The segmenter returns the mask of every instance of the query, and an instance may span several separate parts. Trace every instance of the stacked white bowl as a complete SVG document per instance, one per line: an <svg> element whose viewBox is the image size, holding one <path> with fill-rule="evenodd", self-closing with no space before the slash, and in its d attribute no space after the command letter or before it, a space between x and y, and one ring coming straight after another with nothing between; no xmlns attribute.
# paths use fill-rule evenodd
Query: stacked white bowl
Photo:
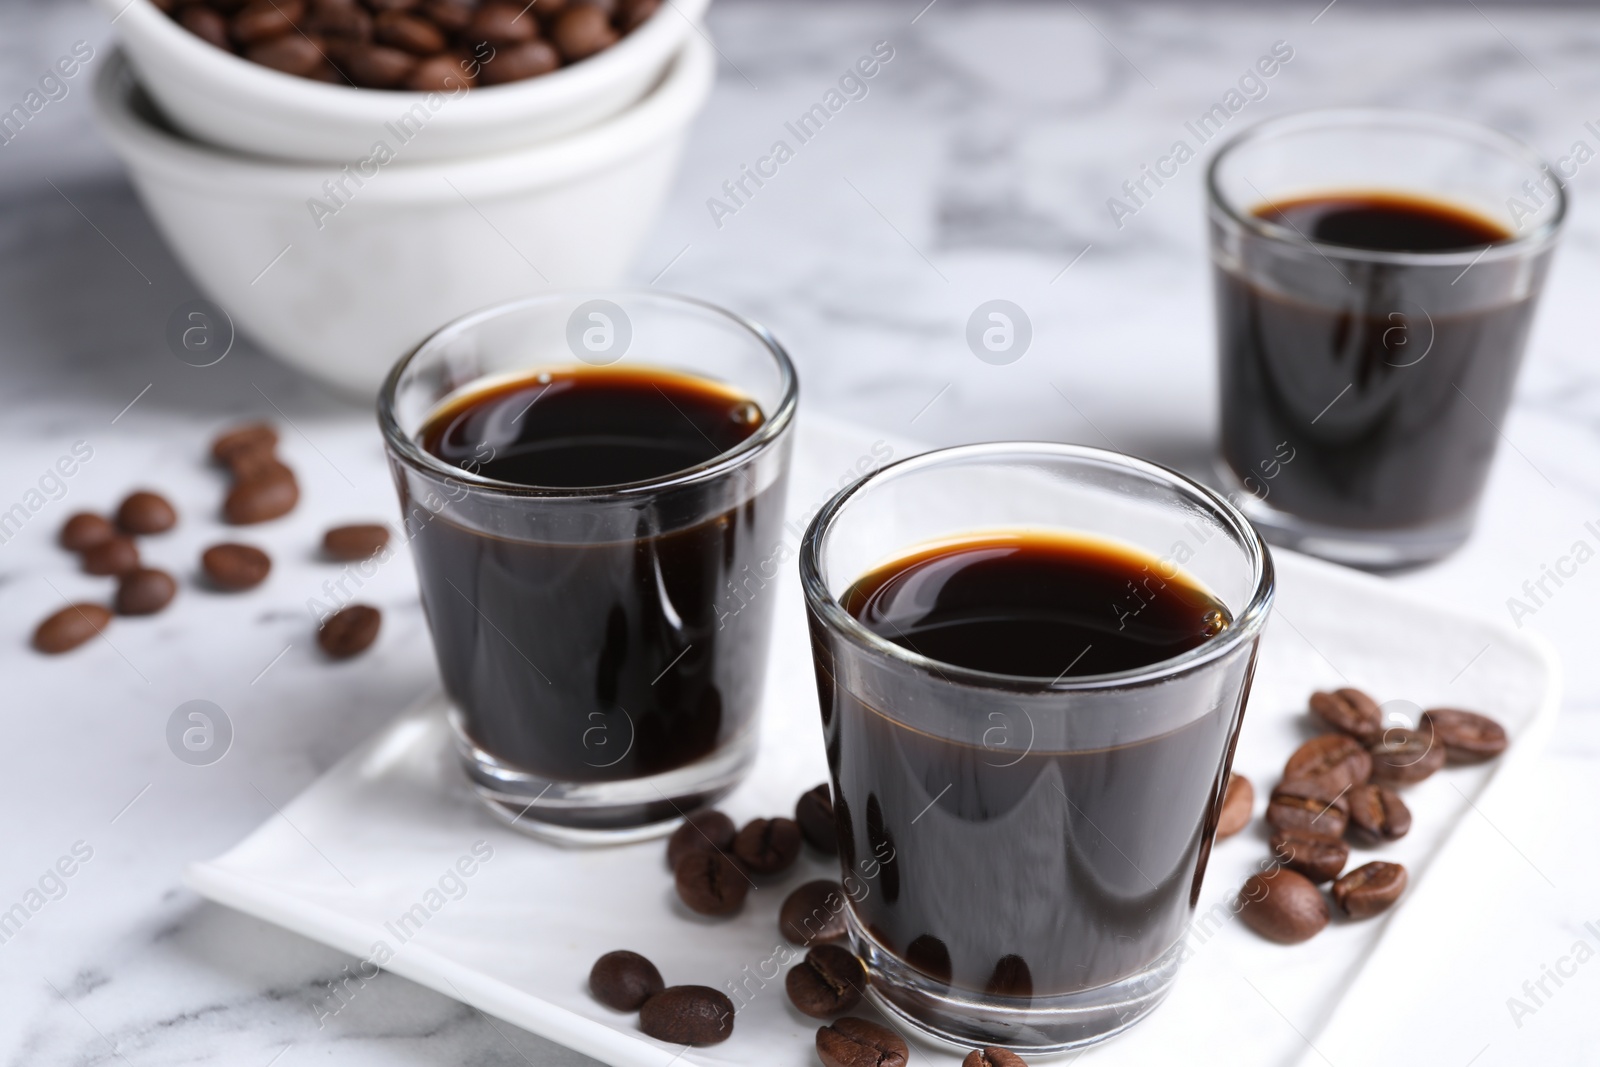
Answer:
<svg viewBox="0 0 1600 1067"><path fill-rule="evenodd" d="M95 111L156 225L206 295L265 350L348 392L372 395L394 361L440 326L472 310L548 289L604 288L618 283L661 207L692 121L708 97L714 74L713 52L698 23L709 0L673 0L615 46L571 66L521 82L443 94L361 89L293 77L217 49L174 23L148 0L94 0L116 19L124 47L101 68L95 87Z"/></svg>

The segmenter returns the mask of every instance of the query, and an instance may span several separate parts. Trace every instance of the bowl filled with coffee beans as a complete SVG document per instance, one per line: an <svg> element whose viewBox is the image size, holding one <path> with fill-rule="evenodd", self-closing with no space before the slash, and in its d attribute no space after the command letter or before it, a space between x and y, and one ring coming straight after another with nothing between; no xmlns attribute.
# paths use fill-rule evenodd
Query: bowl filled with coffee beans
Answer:
<svg viewBox="0 0 1600 1067"><path fill-rule="evenodd" d="M714 76L713 49L695 33L647 97L606 121L548 143L450 161L410 161L409 145L425 136L390 127L374 131L378 147L344 168L279 162L225 151L183 136L164 123L120 53L102 62L93 101L102 129L128 167L135 189L177 258L241 331L270 353L351 394L371 397L396 359L440 326L478 308L554 288L603 288L616 286L650 227L673 180L690 125L708 98Z"/></svg>
<svg viewBox="0 0 1600 1067"><path fill-rule="evenodd" d="M346 0L94 0L115 21L136 76L169 122L192 137L239 152L289 161L345 164L364 159L390 123L426 124L427 132L406 149L415 161L483 154L544 142L592 125L629 108L653 89L696 28L710 0Z"/></svg>

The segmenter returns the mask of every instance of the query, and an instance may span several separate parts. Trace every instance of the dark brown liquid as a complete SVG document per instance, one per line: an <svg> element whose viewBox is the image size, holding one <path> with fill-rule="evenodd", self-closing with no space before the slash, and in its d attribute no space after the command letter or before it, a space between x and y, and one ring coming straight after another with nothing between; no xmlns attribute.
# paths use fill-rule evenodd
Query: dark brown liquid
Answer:
<svg viewBox="0 0 1600 1067"><path fill-rule="evenodd" d="M1188 724L1129 744L1073 745L1075 700L1067 694L1045 714L1030 713L1026 723L1003 699L972 733L977 744L948 739L895 721L831 679L832 653L819 654L820 685L845 872L876 879L854 907L859 920L883 946L936 981L1015 997L1048 996L1104 984L1138 971L1175 944L1190 916L1213 834L1220 789L1242 707L1232 703L1214 707L1216 677L1212 689L1180 682L1139 695L1145 721ZM860 578L840 600L872 632L941 663L1041 680L1114 672L1162 663L1207 641L1231 622L1226 607L1179 572L1143 554L1101 542L1038 534L996 535L924 549ZM875 695L888 708L906 701L892 690ZM1249 656L1222 669L1236 681Z"/></svg>
<svg viewBox="0 0 1600 1067"><path fill-rule="evenodd" d="M1327 286L1318 294L1263 287L1219 266L1217 290L1222 376L1222 447L1225 458L1248 492L1293 515L1337 528L1417 529L1468 515L1482 489L1530 326L1534 298L1470 301L1466 294L1494 268L1484 266L1460 288L1453 284L1465 262L1448 268L1341 260L1311 268ZM1383 252L1473 252L1514 236L1491 221L1446 204L1404 196L1352 194L1311 198L1261 206L1254 213L1325 244Z"/></svg>
<svg viewBox="0 0 1600 1067"><path fill-rule="evenodd" d="M504 526L494 534L452 522L449 512L415 523L413 546L444 682L474 743L504 764L562 781L616 780L660 773L697 761L750 728L759 701L773 597L732 597L732 583L771 555L778 538L783 496L782 478L733 510L707 510L713 486L680 488L668 501L639 503L623 536L580 536L615 520L578 501L558 513L546 502L536 518L507 509L480 521ZM418 436L425 449L454 466L518 485L567 488L610 486L655 479L704 463L740 444L761 426L764 414L749 397L718 384L667 372L583 368L548 372L471 393L437 411ZM559 521L566 533L558 539L538 536Z"/></svg>

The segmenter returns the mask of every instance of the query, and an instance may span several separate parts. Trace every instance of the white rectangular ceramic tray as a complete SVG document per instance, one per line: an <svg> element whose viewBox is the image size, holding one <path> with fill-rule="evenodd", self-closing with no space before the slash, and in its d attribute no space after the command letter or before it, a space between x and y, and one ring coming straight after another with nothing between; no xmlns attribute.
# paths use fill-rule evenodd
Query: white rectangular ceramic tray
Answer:
<svg viewBox="0 0 1600 1067"><path fill-rule="evenodd" d="M203 895L313 938L618 1067L689 1065L814 1065L814 1022L791 1009L769 961L780 944L776 911L790 887L839 873L810 851L781 883L752 894L742 914L726 922L697 919L676 902L660 841L609 849L565 850L511 832L482 811L460 774L437 695L406 712L225 855L189 867L187 882ZM1462 884L1448 869L1508 860L1486 813L1510 793L1553 722L1560 684L1552 657L1538 640L1497 623L1466 618L1402 594L1381 580L1279 551L1277 608L1267 631L1235 765L1264 792L1276 780L1287 755L1311 732L1304 706L1311 689L1358 685L1386 700L1471 707L1496 715L1514 739L1507 755L1487 767L1447 769L1406 792L1416 828L1381 853L1408 866L1412 885L1396 910L1374 921L1334 924L1309 944L1288 948L1265 942L1235 921L1227 903L1268 852L1260 822L1214 849L1190 940L1192 953L1172 995L1145 1023L1080 1057L1094 1065L1225 1061L1232 1067L1283 1067L1300 1062L1380 1062L1384 1027L1402 1021L1418 959L1446 960L1462 914ZM761 756L752 777L721 806L737 819L789 813L798 794L826 776L798 578L791 564L775 587L778 624L765 706ZM735 1036L720 1046L686 1051L645 1037L632 1017L600 1006L585 991L592 960L616 947L634 949L657 961L668 982L760 989L737 1016ZM916 449L873 432L812 419L800 426L792 482L790 548L821 501L862 472ZM918 1044L914 1063L949 1066L960 1062L949 1050ZM1377 855L1356 850L1351 867Z"/></svg>

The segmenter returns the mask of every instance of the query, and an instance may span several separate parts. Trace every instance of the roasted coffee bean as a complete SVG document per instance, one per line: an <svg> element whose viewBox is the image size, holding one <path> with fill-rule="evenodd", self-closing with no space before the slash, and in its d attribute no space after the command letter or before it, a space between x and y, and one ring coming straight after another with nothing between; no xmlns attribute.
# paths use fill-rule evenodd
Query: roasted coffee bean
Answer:
<svg viewBox="0 0 1600 1067"><path fill-rule="evenodd" d="M681 900L691 911L708 916L724 916L733 914L741 908L750 888L749 878L733 860L719 852L694 849L680 857L674 868L675 887Z"/></svg>
<svg viewBox="0 0 1600 1067"><path fill-rule="evenodd" d="M734 1007L728 997L718 990L706 986L686 985L669 987L647 1000L640 1010L640 1028L646 1035L671 1044L704 1046L720 1043L732 1035L734 1023Z"/></svg>
<svg viewBox="0 0 1600 1067"><path fill-rule="evenodd" d="M88 512L80 512L71 516L63 526L59 536L61 546L71 551L81 552L107 541L116 536L117 532L113 524L103 516Z"/></svg>
<svg viewBox="0 0 1600 1067"><path fill-rule="evenodd" d="M231 488L224 502L223 515L227 522L234 525L250 525L279 518L293 510L299 500L299 487L291 470L280 463L240 481Z"/></svg>
<svg viewBox="0 0 1600 1067"><path fill-rule="evenodd" d="M500 47L489 61L483 63L479 72L479 80L486 85L503 84L541 75L556 69L560 66L560 57L552 45L540 38L519 44Z"/></svg>
<svg viewBox="0 0 1600 1067"><path fill-rule="evenodd" d="M592 56L616 43L618 37L606 12L590 2L573 6L555 18L551 26L551 38L561 56L570 63Z"/></svg>
<svg viewBox="0 0 1600 1067"><path fill-rule="evenodd" d="M680 859L689 852L702 851L717 853L725 852L731 848L736 832L736 826L728 816L714 808L696 812L688 816L669 838L667 850L667 865L675 870Z"/></svg>
<svg viewBox="0 0 1600 1067"><path fill-rule="evenodd" d="M1252 876L1245 883L1240 895L1240 917L1249 927L1268 939L1287 944L1303 942L1320 932L1329 922L1330 914L1326 900L1314 884L1302 874L1287 868L1275 868Z"/></svg>
<svg viewBox="0 0 1600 1067"><path fill-rule="evenodd" d="M1442 744L1450 763L1477 763L1499 755L1508 747L1508 740L1505 730L1498 722L1482 714L1454 708L1434 708L1424 712L1419 733L1431 734L1436 744Z"/></svg>
<svg viewBox="0 0 1600 1067"><path fill-rule="evenodd" d="M1253 813L1254 793L1252 784L1242 775L1230 773L1216 831L1216 838L1221 839L1234 835L1247 826Z"/></svg>
<svg viewBox="0 0 1600 1067"><path fill-rule="evenodd" d="M90 575L119 576L130 572L139 566L140 558L138 550L133 540L125 535L118 534L85 550L81 555L83 570Z"/></svg>
<svg viewBox="0 0 1600 1067"><path fill-rule="evenodd" d="M232 42L227 21L224 16L211 9L198 4L189 4L181 9L176 17L179 24L192 33L214 46L232 52Z"/></svg>
<svg viewBox="0 0 1600 1067"><path fill-rule="evenodd" d="M312 10L303 26L307 31L331 39L335 38L355 42L371 40L373 30L373 17L354 0L313 0Z"/></svg>
<svg viewBox="0 0 1600 1067"><path fill-rule="evenodd" d="M1359 742L1344 734L1332 733L1316 737L1303 744L1288 760L1283 775L1284 781L1310 781L1329 788L1335 793L1366 782L1372 773L1372 758Z"/></svg>
<svg viewBox="0 0 1600 1067"><path fill-rule="evenodd" d="M455 33L465 30L470 23L474 13L474 0L424 0L419 11L446 32Z"/></svg>
<svg viewBox="0 0 1600 1067"><path fill-rule="evenodd" d="M831 944L821 944L809 950L804 960L790 969L786 976L785 987L790 1000L799 1011L814 1018L827 1019L852 1010L859 1004L867 981L864 969L857 957L845 948Z"/></svg>
<svg viewBox="0 0 1600 1067"><path fill-rule="evenodd" d="M136 491L123 500L116 513L116 524L127 534L146 535L166 532L177 524L177 514L172 505L161 495L148 491Z"/></svg>
<svg viewBox="0 0 1600 1067"><path fill-rule="evenodd" d="M788 868L798 857L802 842L799 826L792 820L780 817L771 819L756 819L745 825L735 837L731 852L749 871L764 875L776 874Z"/></svg>
<svg viewBox="0 0 1600 1067"><path fill-rule="evenodd" d="M421 0L363 0L374 12L397 11L405 11L414 9Z"/></svg>
<svg viewBox="0 0 1600 1067"><path fill-rule="evenodd" d="M381 13L374 19L373 36L377 42L420 56L430 56L444 51L448 44L448 40L443 32L429 21L404 12L395 11Z"/></svg>
<svg viewBox="0 0 1600 1067"><path fill-rule="evenodd" d="M1006 1049L990 1047L969 1052L964 1059L961 1067L1028 1067L1027 1062L1017 1054Z"/></svg>
<svg viewBox="0 0 1600 1067"><path fill-rule="evenodd" d="M1305 876L1314 883L1327 882L1337 877L1343 870L1349 855L1349 847L1343 840L1294 830L1278 830L1271 837L1270 846L1273 853L1283 865Z"/></svg>
<svg viewBox="0 0 1600 1067"><path fill-rule="evenodd" d="M909 1057L909 1047L893 1030L861 1018L847 1017L819 1029L816 1036L816 1050L824 1067L905 1067Z"/></svg>
<svg viewBox="0 0 1600 1067"><path fill-rule="evenodd" d="M1354 788L1347 797L1350 811L1348 830L1352 836L1369 845L1396 840L1404 836L1411 827L1411 813L1401 798L1390 789L1374 784Z"/></svg>
<svg viewBox="0 0 1600 1067"><path fill-rule="evenodd" d="M837 834L829 784L823 782L800 796L795 809L795 820L801 831L804 840L820 851L830 855L837 854L838 849Z"/></svg>
<svg viewBox="0 0 1600 1067"><path fill-rule="evenodd" d="M1344 794L1334 792L1314 782L1284 782L1274 789L1269 800L1266 817L1268 823L1276 829L1318 834L1336 838L1342 836L1348 822L1348 802Z"/></svg>
<svg viewBox="0 0 1600 1067"><path fill-rule="evenodd" d="M212 546L204 551L201 558L201 568L214 588L229 591L240 591L253 588L265 580L271 569L271 558L260 549L245 544L225 543Z"/></svg>
<svg viewBox="0 0 1600 1067"><path fill-rule="evenodd" d="M237 458L248 453L273 452L278 444L278 433L269 423L251 423L233 428L218 436L212 443L211 454L214 461L221 465L231 467Z"/></svg>
<svg viewBox="0 0 1600 1067"><path fill-rule="evenodd" d="M1393 863L1376 861L1364 865L1344 875L1333 884L1332 891L1335 903L1344 914L1353 919L1369 918L1386 910L1394 904L1405 890L1408 880L1407 872L1403 866Z"/></svg>
<svg viewBox="0 0 1600 1067"><path fill-rule="evenodd" d="M826 880L819 880L803 884L790 893L781 906L779 914L780 933L791 943L803 945L836 940L845 936L847 932L845 914L846 900L840 883Z"/></svg>
<svg viewBox="0 0 1600 1067"><path fill-rule="evenodd" d="M32 641L34 648L41 653L53 655L64 653L80 646L105 629L112 619L112 612L100 604L78 603L64 608L44 620L35 630Z"/></svg>
<svg viewBox="0 0 1600 1067"><path fill-rule="evenodd" d="M415 57L401 50L364 42L356 42L345 45L330 46L329 54L337 68L360 88L391 89L401 87L418 65Z"/></svg>
<svg viewBox="0 0 1600 1067"><path fill-rule="evenodd" d="M250 45L244 52L245 58L260 65L285 73L298 76L309 76L324 64L325 56L321 42L298 32Z"/></svg>
<svg viewBox="0 0 1600 1067"><path fill-rule="evenodd" d="M138 616L154 614L164 609L176 595L178 585L172 575L163 570L152 568L140 568L127 573L120 580L115 599L115 608L119 615Z"/></svg>
<svg viewBox="0 0 1600 1067"><path fill-rule="evenodd" d="M504 0L488 0L475 13L467 26L461 33L462 39L474 43L487 43L497 48L524 43L538 37L538 21L531 12L524 14L524 4L508 2Z"/></svg>
<svg viewBox="0 0 1600 1067"><path fill-rule="evenodd" d="M468 72L469 68L459 56L447 53L420 60L405 83L407 89L418 92L458 93L465 89L470 89L476 85L476 79Z"/></svg>
<svg viewBox="0 0 1600 1067"><path fill-rule="evenodd" d="M305 16L305 0L253 0L234 16L230 24L231 36L238 45L247 46L295 32L297 23Z"/></svg>
<svg viewBox="0 0 1600 1067"><path fill-rule="evenodd" d="M323 537L323 552L328 558L338 561L358 561L368 559L382 552L390 541L390 529L384 524L352 524L329 529Z"/></svg>
<svg viewBox="0 0 1600 1067"><path fill-rule="evenodd" d="M618 28L624 33L630 33L651 17L660 8L660 0L624 0L615 19Z"/></svg>
<svg viewBox="0 0 1600 1067"><path fill-rule="evenodd" d="M1310 699L1310 710L1330 726L1354 738L1364 745L1370 745L1381 738L1383 730L1382 711L1375 700L1360 690L1352 688L1342 688L1332 692L1314 692Z"/></svg>
<svg viewBox="0 0 1600 1067"><path fill-rule="evenodd" d="M1371 749L1372 779L1382 784L1393 785L1413 784L1429 777L1445 764L1446 750L1442 743L1436 743L1431 732L1391 729Z"/></svg>
<svg viewBox="0 0 1600 1067"><path fill-rule="evenodd" d="M591 994L603 1004L620 1011L637 1011L653 996L663 991L664 982L656 966L641 954L625 950L616 950L601 956L592 967L589 978Z"/></svg>
<svg viewBox="0 0 1600 1067"><path fill-rule="evenodd" d="M376 641L381 624L381 614L378 609L364 605L350 605L331 616L320 627L317 637L318 644L329 657L336 659L346 659L362 653Z"/></svg>

